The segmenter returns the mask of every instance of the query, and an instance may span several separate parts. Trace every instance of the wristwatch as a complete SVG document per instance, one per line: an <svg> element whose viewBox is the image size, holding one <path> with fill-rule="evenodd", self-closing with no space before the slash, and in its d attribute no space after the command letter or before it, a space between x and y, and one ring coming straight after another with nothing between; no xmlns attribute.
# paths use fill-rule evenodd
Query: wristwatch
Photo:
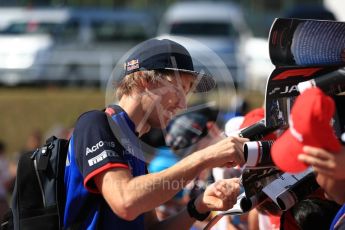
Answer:
<svg viewBox="0 0 345 230"><path fill-rule="evenodd" d="M187 211L190 217L191 217L197 220L202 221L203 221L209 216L210 212L211 211L204 213L200 213L196 210L195 203L196 198L194 198L190 200L187 205Z"/></svg>

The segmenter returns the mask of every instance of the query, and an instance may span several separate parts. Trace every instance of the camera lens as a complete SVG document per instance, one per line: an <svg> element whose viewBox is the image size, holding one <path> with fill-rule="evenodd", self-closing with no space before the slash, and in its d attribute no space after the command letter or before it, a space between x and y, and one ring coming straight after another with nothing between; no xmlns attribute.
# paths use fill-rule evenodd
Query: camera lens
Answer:
<svg viewBox="0 0 345 230"><path fill-rule="evenodd" d="M258 141L246 142L244 145L244 156L246 163L247 167L275 167L271 157L270 151L274 141L270 140L271 141Z"/></svg>

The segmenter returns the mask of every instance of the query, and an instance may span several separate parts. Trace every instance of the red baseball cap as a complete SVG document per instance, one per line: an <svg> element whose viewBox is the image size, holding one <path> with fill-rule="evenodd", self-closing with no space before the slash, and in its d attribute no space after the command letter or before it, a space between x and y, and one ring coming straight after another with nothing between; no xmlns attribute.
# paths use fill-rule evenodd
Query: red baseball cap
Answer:
<svg viewBox="0 0 345 230"><path fill-rule="evenodd" d="M247 113L244 117L244 119L240 127L240 129L245 128L258 122L265 117L263 108L256 108ZM276 134L272 132L264 136L265 137L261 140L276 140L277 136Z"/></svg>
<svg viewBox="0 0 345 230"><path fill-rule="evenodd" d="M281 170L293 173L300 172L306 169L309 166L297 160L297 156L301 153L303 153L302 148L306 145L322 148L332 152L339 152L341 147L332 127L331 122L335 109L335 104L332 98L326 95L319 88L306 89L302 94L298 96L292 108L289 123L289 127L274 143L271 149L271 155L274 162Z"/></svg>
<svg viewBox="0 0 345 230"><path fill-rule="evenodd" d="M256 108L247 113L244 117L244 119L240 127L240 129L244 128L256 123L257 122L264 118L264 109L262 108Z"/></svg>

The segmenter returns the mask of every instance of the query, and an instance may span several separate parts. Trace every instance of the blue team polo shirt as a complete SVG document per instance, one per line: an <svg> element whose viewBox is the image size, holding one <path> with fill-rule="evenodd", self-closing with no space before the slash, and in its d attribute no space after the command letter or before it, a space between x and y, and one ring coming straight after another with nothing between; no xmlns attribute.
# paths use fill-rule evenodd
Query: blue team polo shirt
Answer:
<svg viewBox="0 0 345 230"><path fill-rule="evenodd" d="M144 216L143 214L132 221L127 221L117 216L106 203L96 186L93 179L95 176L111 168L128 168L134 177L146 174L147 172L146 165L137 135L135 133L135 126L128 116L119 106L115 109L111 109L110 116L101 111L90 111L80 116L76 124L70 141L66 163L65 173L66 199L66 203L64 217L64 227L67 228L76 223L82 223L79 229L110 229L114 230L131 229L144 229Z"/></svg>
<svg viewBox="0 0 345 230"><path fill-rule="evenodd" d="M345 228L345 205L343 205L338 212L332 222L331 227L330 225L330 230L344 230Z"/></svg>

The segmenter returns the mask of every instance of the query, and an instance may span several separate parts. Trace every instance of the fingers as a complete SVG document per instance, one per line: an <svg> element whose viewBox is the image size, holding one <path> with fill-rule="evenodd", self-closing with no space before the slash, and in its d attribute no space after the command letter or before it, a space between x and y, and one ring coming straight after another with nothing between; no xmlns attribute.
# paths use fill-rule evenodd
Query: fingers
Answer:
<svg viewBox="0 0 345 230"><path fill-rule="evenodd" d="M329 170L330 169L321 168L323 167L312 166L312 167L314 171L314 172L322 174L329 177L334 177L334 172Z"/></svg>
<svg viewBox="0 0 345 230"><path fill-rule="evenodd" d="M331 153L323 149L311 147L306 145L302 150L306 153L298 155L298 160L308 165L312 166L315 172L325 175L334 179L344 179L345 175L343 166L345 162L345 154L344 150L338 153Z"/></svg>
<svg viewBox="0 0 345 230"><path fill-rule="evenodd" d="M244 138L236 136L232 136L228 138L231 138L235 141L242 144L245 142L251 141L247 138Z"/></svg>
<svg viewBox="0 0 345 230"><path fill-rule="evenodd" d="M304 145L303 150L306 154L300 154L297 159L305 163L314 167L314 170L316 170L321 173L322 172L320 171L325 172L328 170L332 170L336 167L335 163L335 159L333 154L328 152L323 149L311 147L309 146L305 146ZM329 174L330 172L326 173Z"/></svg>
<svg viewBox="0 0 345 230"><path fill-rule="evenodd" d="M235 160L240 166L243 166L245 162L245 160L243 148L243 144L241 143L242 144L235 145L237 154L234 156L236 157Z"/></svg>
<svg viewBox="0 0 345 230"><path fill-rule="evenodd" d="M240 190L240 183L239 185L240 180L238 178L234 179L227 179L219 181L215 183L215 194L218 199L219 199L215 206L216 210L225 210L229 209L236 203L238 194L239 194Z"/></svg>
<svg viewBox="0 0 345 230"><path fill-rule="evenodd" d="M325 160L312 156L310 156L306 154L301 154L298 156L298 160L303 162L314 167L316 167L326 169L331 169L332 167L331 163L327 160Z"/></svg>
<svg viewBox="0 0 345 230"><path fill-rule="evenodd" d="M247 138L233 137L227 137L213 145L208 148L212 155L209 154L208 156L213 156L214 161L212 162L214 165L210 167L219 167L227 163L228 163L228 167L230 165L236 166L234 165L242 165L245 163L243 151L243 143L249 140Z"/></svg>
<svg viewBox="0 0 345 230"><path fill-rule="evenodd" d="M220 180L216 182L215 183L215 188L219 191L226 197L232 196L236 191L238 187L239 190L240 179L238 178L234 178L232 179L228 179ZM235 195L237 195L236 193Z"/></svg>
<svg viewBox="0 0 345 230"><path fill-rule="evenodd" d="M242 166L245 162L243 151L243 144L248 141L250 140L246 138L234 137L232 139L235 145L236 154L234 154L234 161L238 164Z"/></svg>
<svg viewBox="0 0 345 230"><path fill-rule="evenodd" d="M222 167L231 168L236 166L238 164L236 162L232 161L233 162L228 162L223 165L222 166Z"/></svg>
<svg viewBox="0 0 345 230"><path fill-rule="evenodd" d="M240 191L240 186L239 184L240 180L236 178L237 179L226 179L218 181L211 185L207 188L204 194L204 199L203 199L206 203L210 210L227 210L231 208L236 202L237 201L237 197Z"/></svg>
<svg viewBox="0 0 345 230"><path fill-rule="evenodd" d="M310 154L308 155L313 156L324 160L333 159L334 157L334 155L333 154L328 152L323 149L313 147L309 146L304 146L303 149L304 152Z"/></svg>
<svg viewBox="0 0 345 230"><path fill-rule="evenodd" d="M323 175L333 176L331 177L335 176L336 171L336 166L334 162L332 161L327 161L321 160L318 158L317 158L303 154L299 154L301 155L297 158L301 161L307 164L308 165L312 166L315 172L325 174Z"/></svg>

